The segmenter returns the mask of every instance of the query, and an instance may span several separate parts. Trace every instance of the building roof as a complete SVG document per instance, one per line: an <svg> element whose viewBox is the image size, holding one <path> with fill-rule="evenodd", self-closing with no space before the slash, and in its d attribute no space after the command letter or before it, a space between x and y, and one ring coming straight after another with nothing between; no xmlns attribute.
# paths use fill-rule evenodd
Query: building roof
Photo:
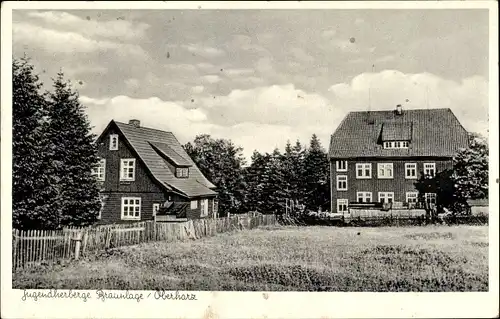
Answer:
<svg viewBox="0 0 500 319"><path fill-rule="evenodd" d="M215 186L204 176L190 157L185 151L180 143L172 133L168 132L144 127L140 127L115 121L110 121L118 128L149 171L158 182L168 190L174 190L188 197L195 197L211 195L217 195L214 190ZM166 156L175 164L177 162L183 167L189 166L189 176L186 178L177 178L169 167L164 158Z"/></svg>
<svg viewBox="0 0 500 319"><path fill-rule="evenodd" d="M329 152L330 158L383 157L453 157L457 151L468 146L468 134L453 113L448 107L438 109L424 109L406 110L400 115L393 111L350 112L344 119L331 137ZM408 149L384 149L382 144L383 140L406 140L410 141Z"/></svg>
<svg viewBox="0 0 500 319"><path fill-rule="evenodd" d="M175 165L179 167L188 167L192 166L190 162L179 154L174 150L166 143L154 142L150 142L150 143L156 151L162 155L167 158Z"/></svg>

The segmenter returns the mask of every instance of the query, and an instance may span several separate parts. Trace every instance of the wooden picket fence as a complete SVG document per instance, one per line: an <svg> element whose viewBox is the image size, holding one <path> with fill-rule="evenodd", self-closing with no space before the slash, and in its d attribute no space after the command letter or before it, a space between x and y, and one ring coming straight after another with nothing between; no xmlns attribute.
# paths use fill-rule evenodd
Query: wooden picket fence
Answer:
<svg viewBox="0 0 500 319"><path fill-rule="evenodd" d="M221 233L237 230L249 229L276 224L276 219L274 215L262 215L251 217L247 215L243 216L234 215L229 218L207 219L191 220L179 223L165 223L150 221L126 224L117 224L80 228L73 227L60 230L13 230L12 253L13 270L57 261L75 259L88 254L106 250L106 249L155 241L176 241L193 240Z"/></svg>

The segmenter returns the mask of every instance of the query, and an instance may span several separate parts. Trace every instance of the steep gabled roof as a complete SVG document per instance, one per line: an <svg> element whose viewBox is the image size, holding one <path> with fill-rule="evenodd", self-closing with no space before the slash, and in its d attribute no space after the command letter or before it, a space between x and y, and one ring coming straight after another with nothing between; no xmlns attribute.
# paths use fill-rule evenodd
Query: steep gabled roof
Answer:
<svg viewBox="0 0 500 319"><path fill-rule="evenodd" d="M393 111L350 112L344 119L331 137L329 152L330 158L379 157L410 157L421 156L452 157L459 149L468 147L468 134L449 108L445 108L439 109L426 109L404 110L400 116ZM409 149L383 149L382 140L410 140Z"/></svg>
<svg viewBox="0 0 500 319"><path fill-rule="evenodd" d="M113 122L133 149L138 155L148 170L157 181L168 189L173 189L188 197L194 197L210 195L216 195L216 192L211 189L216 187L204 176L187 153L185 151L180 143L171 132L164 131L143 127L138 127L128 124L115 121L111 121L110 126ZM168 157L174 163L176 162L181 163L181 167L185 167L189 166L189 178L177 178L171 170L165 160L164 156Z"/></svg>

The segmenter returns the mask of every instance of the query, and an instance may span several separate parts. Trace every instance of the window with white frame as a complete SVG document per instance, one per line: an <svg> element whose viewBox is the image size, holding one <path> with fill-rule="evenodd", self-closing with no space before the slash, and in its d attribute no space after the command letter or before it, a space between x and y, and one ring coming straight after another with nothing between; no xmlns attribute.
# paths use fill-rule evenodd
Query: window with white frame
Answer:
<svg viewBox="0 0 500 319"><path fill-rule="evenodd" d="M189 176L189 168L176 168L176 177L179 178L188 178Z"/></svg>
<svg viewBox="0 0 500 319"><path fill-rule="evenodd" d="M418 199L418 192L406 192L406 202L409 203L417 203Z"/></svg>
<svg viewBox="0 0 500 319"><path fill-rule="evenodd" d="M100 159L97 167L94 168L92 172L92 175L95 176L98 181L105 181L105 176L106 160L104 159Z"/></svg>
<svg viewBox="0 0 500 319"><path fill-rule="evenodd" d="M357 192L357 202L362 203L367 203L372 202L372 193L370 192Z"/></svg>
<svg viewBox="0 0 500 319"><path fill-rule="evenodd" d="M435 176L436 170L436 164L434 163L424 163L424 175L429 176Z"/></svg>
<svg viewBox="0 0 500 319"><path fill-rule="evenodd" d="M160 206L160 204L158 203L154 203L153 206L153 216L157 216L155 215L159 212Z"/></svg>
<svg viewBox="0 0 500 319"><path fill-rule="evenodd" d="M393 163L378 163L377 166L378 174L378 178L381 179L392 179L393 177Z"/></svg>
<svg viewBox="0 0 500 319"><path fill-rule="evenodd" d="M384 203L389 203L394 201L394 192L378 192L379 202Z"/></svg>
<svg viewBox="0 0 500 319"><path fill-rule="evenodd" d="M405 178L408 179L416 179L417 177L417 164L415 163L405 163Z"/></svg>
<svg viewBox="0 0 500 319"><path fill-rule="evenodd" d="M120 178L121 181L134 181L135 179L135 159L121 159Z"/></svg>
<svg viewBox="0 0 500 319"><path fill-rule="evenodd" d="M109 150L118 150L118 134L110 134L110 139Z"/></svg>
<svg viewBox="0 0 500 319"><path fill-rule="evenodd" d="M139 197L124 197L122 198L121 209L121 219L126 220L140 220L141 210L141 198Z"/></svg>
<svg viewBox="0 0 500 319"><path fill-rule="evenodd" d="M201 213L200 215L201 217L205 217L208 216L208 199L203 199L201 200L200 201L200 208Z"/></svg>
<svg viewBox="0 0 500 319"><path fill-rule="evenodd" d="M359 179L369 179L371 178L372 164L370 163L356 163L356 178Z"/></svg>
<svg viewBox="0 0 500 319"><path fill-rule="evenodd" d="M347 161L345 160L340 160L336 161L336 171L341 172L346 172L347 170Z"/></svg>
<svg viewBox="0 0 500 319"><path fill-rule="evenodd" d="M347 190L347 176L345 175L338 175L337 178L337 190Z"/></svg>
<svg viewBox="0 0 500 319"><path fill-rule="evenodd" d="M384 149L404 149L409 147L409 142L407 141L385 141L383 144Z"/></svg>
<svg viewBox="0 0 500 319"><path fill-rule="evenodd" d="M197 209L198 207L198 200L192 200L190 203L190 209Z"/></svg>
<svg viewBox="0 0 500 319"><path fill-rule="evenodd" d="M343 213L348 212L348 200L346 199L337 199L337 212L339 213Z"/></svg>
<svg viewBox="0 0 500 319"><path fill-rule="evenodd" d="M436 193L425 193L424 197L426 202L430 204L436 204L437 202L437 197Z"/></svg>

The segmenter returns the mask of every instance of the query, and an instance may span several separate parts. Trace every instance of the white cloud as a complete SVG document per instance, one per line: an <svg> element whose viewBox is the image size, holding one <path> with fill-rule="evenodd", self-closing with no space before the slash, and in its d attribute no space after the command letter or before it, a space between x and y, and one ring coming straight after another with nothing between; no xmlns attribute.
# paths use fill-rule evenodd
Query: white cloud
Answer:
<svg viewBox="0 0 500 319"><path fill-rule="evenodd" d="M253 74L255 71L254 69L246 68L230 68L228 69L224 69L224 74L230 77L235 77Z"/></svg>
<svg viewBox="0 0 500 319"><path fill-rule="evenodd" d="M203 87L205 86L195 86L191 88L191 92L194 94L199 94L203 92L205 88Z"/></svg>
<svg viewBox="0 0 500 319"><path fill-rule="evenodd" d="M221 80L221 78L217 75L204 75L206 76L202 76L202 79L208 82L213 84L214 83L220 82Z"/></svg>
<svg viewBox="0 0 500 319"><path fill-rule="evenodd" d="M323 31L322 31L321 35L326 38L331 38L337 34L335 33L337 33L335 29L328 29Z"/></svg>
<svg viewBox="0 0 500 319"><path fill-rule="evenodd" d="M147 57L147 53L139 46L131 44L121 43L117 43L106 40L97 40L86 37L78 33L73 32L59 31L45 28L27 23L13 23L13 42L24 47L28 46L32 46L49 53L58 53L71 54L84 53L113 50L114 54L119 57L132 56L143 58Z"/></svg>
<svg viewBox="0 0 500 319"><path fill-rule="evenodd" d="M164 64L165 68L172 70L178 71L189 72L197 72L197 68L193 65L189 64Z"/></svg>
<svg viewBox="0 0 500 319"><path fill-rule="evenodd" d="M332 94L331 99L336 109L341 109L344 113L353 110L367 110L369 91L371 91L371 110L393 109L398 104L402 104L404 108L410 109L419 108L450 108L467 130L474 131L485 134L488 127L488 82L483 77L477 76L464 79L460 83L444 79L429 73L407 74L393 70L387 70L377 73L363 73L353 78L351 82L332 85L329 90Z"/></svg>
<svg viewBox="0 0 500 319"><path fill-rule="evenodd" d="M203 63L198 63L196 66L201 69L205 70L209 70L214 68L215 67L214 65L210 63L202 62Z"/></svg>
<svg viewBox="0 0 500 319"><path fill-rule="evenodd" d="M225 51L224 51L220 49L200 44L190 44L186 45L181 45L181 47L194 54L202 57L209 58L220 57L225 55Z"/></svg>
<svg viewBox="0 0 500 319"><path fill-rule="evenodd" d="M295 58L301 62L309 63L314 61L314 58L306 52L305 53L304 49L296 47L297 48L293 48L289 51L292 53Z"/></svg>
<svg viewBox="0 0 500 319"><path fill-rule="evenodd" d="M32 12L26 13L29 17L42 20L52 27L57 26L64 28L67 31L71 31L90 37L98 36L99 37L112 38L114 37L128 40L140 38L145 36L147 31L150 27L148 24L131 22L126 20L121 20L99 21L89 15L88 19L83 19L77 16L61 11L47 11L45 12Z"/></svg>

